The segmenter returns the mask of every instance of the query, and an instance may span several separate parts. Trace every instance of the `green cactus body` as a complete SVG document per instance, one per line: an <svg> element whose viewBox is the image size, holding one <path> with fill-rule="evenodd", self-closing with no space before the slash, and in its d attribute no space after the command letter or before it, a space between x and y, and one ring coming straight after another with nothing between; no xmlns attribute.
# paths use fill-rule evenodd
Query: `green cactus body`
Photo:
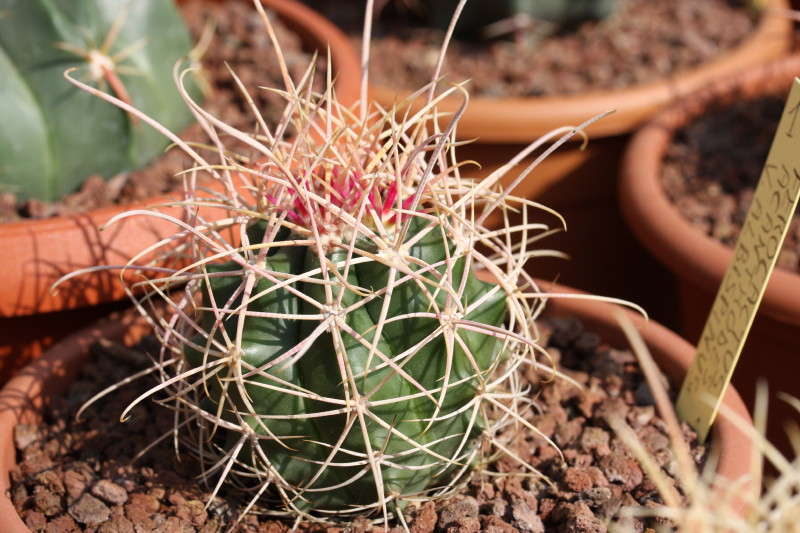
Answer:
<svg viewBox="0 0 800 533"><path fill-rule="evenodd" d="M618 0L469 0L465 6L456 28L457 34L464 38L472 38L480 34L481 30L492 23L520 15L526 15L535 19L552 23L555 30L588 20L600 20L612 14L616 10ZM454 10L460 0L434 0L428 3L429 15L432 24L443 29L449 24Z"/></svg>
<svg viewBox="0 0 800 533"><path fill-rule="evenodd" d="M510 6L513 13L522 13L563 26L587 20L599 20L612 14L616 8L617 0L511 0Z"/></svg>
<svg viewBox="0 0 800 533"><path fill-rule="evenodd" d="M263 457L246 445L239 454L239 461L251 462L258 472L272 467L292 493L300 496L293 503L299 508L334 512L398 501L447 484L450 471L468 462L483 428L475 406L481 380L498 367L503 343L491 335L455 328L460 341L449 347L446 334L432 335L442 327L442 319L418 314L449 308L445 287L457 292L466 275L461 304L464 309L492 289L465 269L464 257L452 260L449 275L443 263L454 248L437 228L409 247L407 267L420 274L411 278L398 271L385 319L380 318L387 295L383 294L357 306L364 298L389 284L390 268L376 259L352 265L345 274L346 249L335 248L325 256L349 282L331 284L329 300L320 273L291 285L305 297L321 304L335 302L341 293L341 308L353 308L342 317L341 338L330 330L316 337L310 347L293 364L278 364L256 375L230 380L230 375L212 381L204 409L210 412L222 411L223 418L234 424L247 424L258 437ZM246 368L263 368L311 337L320 324L323 319L301 320L246 316L240 346ZM285 315L320 315L319 307L262 277L258 278L247 311ZM221 277L209 276L204 298L204 308L238 308L241 304L242 269L232 262L211 267L208 274L229 273ZM312 247L287 245L270 250L264 270L297 276L320 269L318 254ZM236 337L238 313L218 322L211 311L204 311L200 322L209 334L193 339L199 348L184 349L190 367L212 360L208 337L225 344L222 327L232 341ZM506 293L497 291L463 319L500 327L506 314ZM394 360L405 376L369 350L373 343L377 351ZM231 450L243 432L230 430L224 448ZM430 222L414 217L409 235L414 235ZM253 242L262 242L264 223L251 227ZM364 398L362 419L354 406L356 397ZM420 265L441 265L427 273L419 273ZM289 394L293 388L316 396ZM381 480L377 480L370 459L375 461ZM376 335L377 323L382 323L380 335Z"/></svg>
<svg viewBox="0 0 800 533"><path fill-rule="evenodd" d="M0 124L0 189L14 191L21 200L31 197L50 201L74 191L90 174L99 174L107 178L118 172L144 166L164 149L166 142L162 135L146 125L133 121L125 112L69 84L62 76L67 69L76 68L75 78L85 79L90 70L87 57L108 59L105 69L113 69L133 105L159 119L168 128L182 128L192 120L192 114L184 104L172 80L173 66L191 50L191 39L172 0L0 0ZM104 90L115 90L103 79L97 79L99 63L95 63L92 84ZM118 33L114 36L115 23L120 23Z"/></svg>

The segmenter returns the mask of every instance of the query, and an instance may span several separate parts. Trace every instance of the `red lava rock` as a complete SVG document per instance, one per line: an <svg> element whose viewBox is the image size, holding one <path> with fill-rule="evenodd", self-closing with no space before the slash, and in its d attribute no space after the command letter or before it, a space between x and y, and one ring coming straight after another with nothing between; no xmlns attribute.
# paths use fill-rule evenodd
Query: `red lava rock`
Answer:
<svg viewBox="0 0 800 533"><path fill-rule="evenodd" d="M150 517L157 512L160 506L158 500L153 496L146 494L137 493L129 495L128 503L124 505L126 515L135 525Z"/></svg>
<svg viewBox="0 0 800 533"><path fill-rule="evenodd" d="M461 518L468 518L477 517L479 513L478 501L471 497L467 497L461 500L447 504L439 510L439 517L437 523L437 529L445 529L450 524Z"/></svg>
<svg viewBox="0 0 800 533"><path fill-rule="evenodd" d="M36 487L34 492L33 501L36 509L48 517L52 517L61 513L63 508L61 502L61 498L57 495L43 487Z"/></svg>
<svg viewBox="0 0 800 533"><path fill-rule="evenodd" d="M128 498L128 494L126 490L120 486L108 480L100 480L92 486L91 493L106 502L111 504L120 505L125 503Z"/></svg>
<svg viewBox="0 0 800 533"><path fill-rule="evenodd" d="M645 406L635 406L631 408L627 416L627 422L635 430L643 427L650 423L655 414L655 407L651 405Z"/></svg>
<svg viewBox="0 0 800 533"><path fill-rule="evenodd" d="M642 483L637 486L632 493L633 497L637 500L647 500L649 501L654 500L661 501L656 485L651 479L645 478Z"/></svg>
<svg viewBox="0 0 800 533"><path fill-rule="evenodd" d="M576 417L558 425L556 429L555 438L555 442L561 447L565 447L571 445L576 442L582 431L586 420L582 417Z"/></svg>
<svg viewBox="0 0 800 533"><path fill-rule="evenodd" d="M586 468L594 463L594 459L591 454L583 453L579 450L575 448L569 448L564 450L563 449L564 456L568 465L579 468Z"/></svg>
<svg viewBox="0 0 800 533"><path fill-rule="evenodd" d="M80 529L77 523L68 515L62 515L48 523L46 528L45 533L79 533Z"/></svg>
<svg viewBox="0 0 800 533"><path fill-rule="evenodd" d="M582 492L592 487L592 480L586 469L571 467L565 469L562 479L562 481L568 490L575 492Z"/></svg>
<svg viewBox="0 0 800 533"><path fill-rule="evenodd" d="M47 525L47 517L42 512L31 510L27 510L22 512L20 516L25 524L31 531L36 532L44 530Z"/></svg>
<svg viewBox="0 0 800 533"><path fill-rule="evenodd" d="M30 477L53 467L53 463L51 458L41 451L36 451L33 453L25 454L24 462L21 465L20 469L23 476Z"/></svg>
<svg viewBox="0 0 800 533"><path fill-rule="evenodd" d="M497 517L505 518L508 513L509 505L507 501L503 498L497 498L492 499L481 507L481 514L499 516Z"/></svg>
<svg viewBox="0 0 800 533"><path fill-rule="evenodd" d="M419 507L413 522L410 528L411 533L429 533L434 531L438 520L435 508L432 502L426 502Z"/></svg>
<svg viewBox="0 0 800 533"><path fill-rule="evenodd" d="M111 515L111 510L101 501L88 493L84 493L74 504L70 505L69 512L70 516L75 519L78 523L86 525L94 525L99 524L106 520Z"/></svg>
<svg viewBox="0 0 800 533"><path fill-rule="evenodd" d="M601 428L597 427L585 427L580 437L580 445L581 449L592 453L597 457L601 457L610 453L609 443L610 439L608 432Z"/></svg>
<svg viewBox="0 0 800 533"><path fill-rule="evenodd" d="M593 487L584 491L580 496L590 507L595 508L600 506L608 502L612 498L613 494L611 490L607 487Z"/></svg>
<svg viewBox="0 0 800 533"><path fill-rule="evenodd" d="M557 506L553 513L553 519L560 523L559 532L570 533L603 533L607 531L606 527L594 514L586 503L579 501L574 503L563 502Z"/></svg>
<svg viewBox="0 0 800 533"><path fill-rule="evenodd" d="M532 417L532 422L543 435L549 438L553 437L555 431L556 425L560 422L554 414L552 410L542 415L537 415ZM563 419L566 420L566 414L564 414ZM564 411L559 405L559 410Z"/></svg>
<svg viewBox="0 0 800 533"><path fill-rule="evenodd" d="M517 529L500 518L493 516L482 516L481 521L482 531L489 533L520 533Z"/></svg>
<svg viewBox="0 0 800 533"><path fill-rule="evenodd" d="M668 437L656 428L651 426L647 426L638 431L638 435L647 450L652 454L654 454L661 450L669 449L670 445L670 441Z"/></svg>
<svg viewBox="0 0 800 533"><path fill-rule="evenodd" d="M582 515L573 517L563 524L558 530L561 533L607 533L607 527L599 520L593 516L586 516Z"/></svg>
<svg viewBox="0 0 800 533"><path fill-rule="evenodd" d="M160 526L155 529L153 533L195 533L196 529L190 524L174 516L168 517Z"/></svg>
<svg viewBox="0 0 800 533"><path fill-rule="evenodd" d="M544 525L541 518L536 512L536 507L533 508L524 501L515 501L512 505L512 525L521 533L544 533ZM495 515L501 518L503 515Z"/></svg>
<svg viewBox="0 0 800 533"><path fill-rule="evenodd" d="M552 512L557 504L556 500L552 498L543 498L539 503L539 514L543 520L548 521Z"/></svg>
<svg viewBox="0 0 800 533"><path fill-rule="evenodd" d="M560 461L561 457L559 450L550 444L542 445L538 450L538 459L543 462L546 461Z"/></svg>
<svg viewBox="0 0 800 533"><path fill-rule="evenodd" d="M678 132L667 150L661 180L666 194L693 226L729 246L733 246L739 235L784 105L784 95L774 94L755 98L727 99L724 105L714 106L705 111L701 120L695 120ZM800 235L796 232L800 219L796 213L778 257L780 267L793 272L800 272ZM732 151L724 147L747 146L747 150Z"/></svg>
<svg viewBox="0 0 800 533"><path fill-rule="evenodd" d="M613 483L621 483L623 491L629 491L641 483L643 479L643 474L641 469L634 459L611 454L601 458L598 465L608 480Z"/></svg>
<svg viewBox="0 0 800 533"><path fill-rule="evenodd" d="M29 496L27 488L20 481L16 481L12 480L13 484L10 491L10 496L12 502L16 508L23 508Z"/></svg>
<svg viewBox="0 0 800 533"><path fill-rule="evenodd" d="M133 523L124 516L120 515L112 515L109 519L98 527L97 533L138 533L134 528Z"/></svg>
<svg viewBox="0 0 800 533"><path fill-rule="evenodd" d="M584 391L579 398L578 404L578 408L583 416L587 418L591 418L597 405L599 405L608 396L606 391L592 387L592 388L584 390Z"/></svg>
<svg viewBox="0 0 800 533"><path fill-rule="evenodd" d="M63 480L69 503L76 500L88 489L88 479L81 473L75 470L66 470L63 475Z"/></svg>
<svg viewBox="0 0 800 533"><path fill-rule="evenodd" d="M176 506L175 515L185 521L196 527L202 527L208 518L208 514L205 509L205 504L198 500L188 500L181 503Z"/></svg>
<svg viewBox="0 0 800 533"><path fill-rule="evenodd" d="M609 482L601 470L595 466L591 466L586 468L586 472L592 481L592 485L598 487L607 487Z"/></svg>
<svg viewBox="0 0 800 533"><path fill-rule="evenodd" d="M623 492L621 486L616 484L610 484L607 488L609 492L604 491L600 492L586 494L591 498L595 498L593 507L597 517L603 520L608 521L617 514L621 507L623 502Z"/></svg>
<svg viewBox="0 0 800 533"><path fill-rule="evenodd" d="M467 517L461 517L449 523L448 527L436 529L450 533L478 533L481 529L481 520L476 516L471 516Z"/></svg>
<svg viewBox="0 0 800 533"><path fill-rule="evenodd" d="M562 403L566 403L578 397L582 394L582 390L574 384L566 380L555 380L545 389L544 396L550 403L554 403L558 402Z"/></svg>
<svg viewBox="0 0 800 533"><path fill-rule="evenodd" d="M38 487L42 487L51 492L57 495L61 495L65 494L65 489L63 481L55 470L47 470L35 476L35 481Z"/></svg>

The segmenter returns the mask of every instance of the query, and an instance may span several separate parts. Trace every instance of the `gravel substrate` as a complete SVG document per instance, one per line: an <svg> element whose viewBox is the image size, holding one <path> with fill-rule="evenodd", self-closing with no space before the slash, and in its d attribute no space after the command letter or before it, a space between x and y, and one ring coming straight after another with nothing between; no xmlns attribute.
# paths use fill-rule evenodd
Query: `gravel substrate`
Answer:
<svg viewBox="0 0 800 533"><path fill-rule="evenodd" d="M513 451L545 475L549 482L527 474L512 459L501 459L490 465L453 499L406 509L411 531L463 533L481 531L533 533L548 531L577 533L604 532L622 506L659 506L660 499L652 482L646 477L625 445L610 431L604 417L613 411L623 416L668 475L672 475L673 461L663 423L656 414L648 388L632 353L608 347L593 333L585 332L576 320L557 320L542 326L551 330L549 350L562 370L583 385L583 391L562 380L545 385L542 376L529 372L526 376L541 411L528 413L526 418L561 447L566 463L561 463L557 451L539 436L526 431L516 439ZM212 533L227 531L249 498L233 489L225 489L206 506L210 489L196 482L197 464L185 453L177 456L169 437L131 464L131 458L172 427L172 412L149 401L136 408L126 423L119 423L120 412L149 385L146 380L124 387L88 409L80 422L75 420L76 411L94 392L149 364L142 353L112 345L94 347L94 356L66 397L55 400L48 408L44 425L19 425L15 431L19 465L13 472L12 500L26 523L34 532L61 533L80 531L103 533L195 532ZM288 531L293 524L253 513L233 527L235 532ZM349 525L299 524L298 531L385 531L366 518ZM632 525L640 531L655 525L636 522ZM695 447L696 459L702 461L704 448ZM686 428L685 439L694 443L695 435ZM269 512L268 502L260 511Z"/></svg>

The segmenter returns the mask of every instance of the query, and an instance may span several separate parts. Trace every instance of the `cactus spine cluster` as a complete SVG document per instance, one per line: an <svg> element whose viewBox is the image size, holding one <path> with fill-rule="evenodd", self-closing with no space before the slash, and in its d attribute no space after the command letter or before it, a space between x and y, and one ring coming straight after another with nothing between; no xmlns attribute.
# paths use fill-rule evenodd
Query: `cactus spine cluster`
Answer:
<svg viewBox="0 0 800 533"><path fill-rule="evenodd" d="M467 267L464 252L449 244L447 233L417 217L410 217L409 236L398 250L395 265L389 261L395 241L352 243L332 241L323 256L313 243L294 244L304 236L280 230L276 240L269 238L269 224L256 224L250 244L276 244L251 253L255 271L231 262L207 267L210 276L199 318L203 332L184 346L189 369L230 357L224 376L213 376L206 401L208 410L222 409L222 418L237 429L227 432L226 451L245 443L238 458L256 470L282 479L298 507L325 510L367 509L377 502L413 497L446 485L453 470L473 459L475 441L484 428L476 396L500 363L502 342L493 336L458 326L471 323L500 328L506 313L505 295L476 279Z"/></svg>
<svg viewBox="0 0 800 533"><path fill-rule="evenodd" d="M167 394L163 402L173 406L183 443L204 464L204 474L218 490L226 480L253 491L253 503L263 496L279 502L283 510L302 517L373 513L402 520L402 509L410 502L447 495L464 482L489 450L513 454L506 443L515 426L530 425L521 414L531 402L517 380L520 366L539 366L534 318L545 298L522 268L532 254L530 247L548 228L527 222L526 210L537 205L508 195L497 184L510 165L477 184L461 178L455 151L454 130L463 107L443 130L436 119L440 98L467 96L463 86L452 86L436 97L433 84L414 95L423 104L415 111L411 99L387 110L363 100L351 109L337 101L329 76L324 94L312 92L313 66L301 81L286 86L284 121L269 131L254 108L254 134L237 130L204 111L184 90L184 97L212 137L210 154L196 151L168 129L109 94L104 97L152 124L199 162L189 175L185 219L175 219L155 211L135 211L119 216L152 216L175 221L176 234L157 246L189 257L186 268L168 272L138 267L135 257L128 266L145 279L130 291L141 311L150 317L164 345L156 367L163 381L148 394ZM522 216L518 224L492 230L483 225L490 213L512 211ZM192 179L202 173L222 183L225 193L204 192ZM234 154L224 146L231 139L248 147L248 153ZM494 276L494 284L478 280L479 270ZM270 20L256 1L267 29ZM297 135L285 138L290 125Z"/></svg>
<svg viewBox="0 0 800 533"><path fill-rule="evenodd" d="M99 174L107 178L118 172L144 166L164 149L166 141L159 133L132 120L129 114L65 83L64 70L75 68L82 79L87 79L96 87L110 89L118 96L148 113L159 117L162 122L173 129L182 128L193 119L171 80L174 65L191 51L191 39L173 1L155 0L0 0L0 122L4 125L0 130L0 192L15 192L19 199L35 198L51 201L76 190L89 175Z"/></svg>

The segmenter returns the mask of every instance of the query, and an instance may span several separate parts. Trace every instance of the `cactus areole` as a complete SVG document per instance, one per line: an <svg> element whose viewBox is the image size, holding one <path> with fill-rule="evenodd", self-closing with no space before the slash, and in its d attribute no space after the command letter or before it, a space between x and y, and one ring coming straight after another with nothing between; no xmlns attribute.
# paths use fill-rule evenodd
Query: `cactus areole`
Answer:
<svg viewBox="0 0 800 533"><path fill-rule="evenodd" d="M334 171L327 182L335 199L326 206L306 207L296 194L286 194L287 201L265 194L268 206L292 224L306 224L301 234L283 227L273 236L263 219L251 224L247 233L255 264L247 268L233 261L208 265L199 322L205 332L186 344L184 356L193 370L225 357L229 359L207 383L204 410L219 413L227 426L223 448L255 472L262 472L300 510L327 512L370 509L387 502L401 504L447 486L454 472L465 469L475 458L477 441L484 427L479 396L501 360L503 341L489 334L459 326L473 322L499 328L506 315L506 294L477 279L443 227L418 213L399 215L394 203L409 205L396 197L396 183L366 191L357 177L337 180ZM339 229L352 227L329 219L319 230L328 232L323 259L315 243L307 244L310 218L338 217L364 206L383 228L395 232L408 223L407 238L396 252ZM260 244L267 253L257 254Z"/></svg>
<svg viewBox="0 0 800 533"><path fill-rule="evenodd" d="M78 189L86 178L96 173L107 179L116 173L144 166L162 152L167 143L159 132L134 120L123 111L70 85L64 78L64 71L75 68L75 76L102 90L109 90L125 101L156 117L169 128L182 128L192 121L192 114L184 104L174 84L172 72L176 63L191 52L191 38L173 2L164 0L0 0L0 133L0 192L14 192L19 200L34 198L51 202Z"/></svg>

